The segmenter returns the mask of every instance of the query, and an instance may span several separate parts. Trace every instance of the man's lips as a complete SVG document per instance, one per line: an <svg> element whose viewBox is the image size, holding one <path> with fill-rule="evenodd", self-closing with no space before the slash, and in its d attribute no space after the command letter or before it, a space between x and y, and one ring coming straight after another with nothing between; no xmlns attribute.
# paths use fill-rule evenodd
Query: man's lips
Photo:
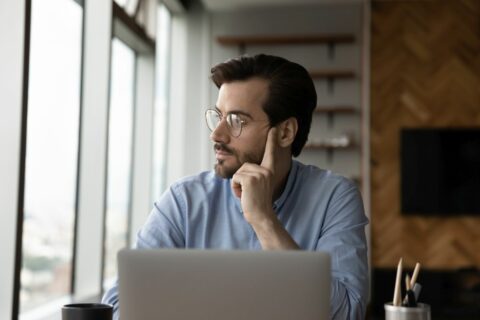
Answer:
<svg viewBox="0 0 480 320"><path fill-rule="evenodd" d="M216 150L216 159L221 160L222 160L226 158L232 156L232 154L228 152L221 150Z"/></svg>
<svg viewBox="0 0 480 320"><path fill-rule="evenodd" d="M216 156L216 158L221 160L225 158L233 155L233 153L227 150L228 149L219 145L215 145L214 148Z"/></svg>

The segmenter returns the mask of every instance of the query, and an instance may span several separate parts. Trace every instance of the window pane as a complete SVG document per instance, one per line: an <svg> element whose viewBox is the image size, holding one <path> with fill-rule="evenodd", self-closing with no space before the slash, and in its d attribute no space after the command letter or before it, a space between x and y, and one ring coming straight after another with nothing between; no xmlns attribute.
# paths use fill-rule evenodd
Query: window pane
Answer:
<svg viewBox="0 0 480 320"><path fill-rule="evenodd" d="M115 2L119 5L123 7L127 4L128 0L115 0Z"/></svg>
<svg viewBox="0 0 480 320"><path fill-rule="evenodd" d="M170 41L170 32L171 15L164 5L160 5L157 14L157 39L156 66L157 64L156 75L155 105L154 114L154 136L153 159L152 199L153 201L157 200L165 188L166 181L165 176L165 163L167 123L168 111L168 93L169 89L168 85Z"/></svg>
<svg viewBox="0 0 480 320"><path fill-rule="evenodd" d="M82 28L82 9L74 0L32 0L32 12L28 106L27 141L24 214L20 304L22 313L47 304L56 299L69 295L70 291L72 263L78 146Z"/></svg>
<svg viewBox="0 0 480 320"><path fill-rule="evenodd" d="M133 16L134 15L138 4L138 0L128 0L128 2L124 7L126 12L131 16Z"/></svg>
<svg viewBox="0 0 480 320"><path fill-rule="evenodd" d="M107 206L106 235L106 249L104 279L104 285L108 286L110 281L116 276L116 255L119 250L127 246L129 213L130 209L131 191L132 149L134 105L135 52L115 37L112 41L111 84L109 122L108 151Z"/></svg>

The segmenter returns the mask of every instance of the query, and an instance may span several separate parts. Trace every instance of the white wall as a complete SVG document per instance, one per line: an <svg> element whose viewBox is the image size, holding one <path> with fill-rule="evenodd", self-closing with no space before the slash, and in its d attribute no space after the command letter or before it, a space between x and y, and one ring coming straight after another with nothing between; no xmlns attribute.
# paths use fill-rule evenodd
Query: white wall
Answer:
<svg viewBox="0 0 480 320"><path fill-rule="evenodd" d="M208 154L211 149L208 137L209 133L205 125L204 110L209 106L209 72L210 68L209 57L209 17L199 5L189 9L187 13L172 15L172 62L171 67L168 145L167 168L167 185L184 176L195 174L201 171L208 170L213 167L209 162Z"/></svg>

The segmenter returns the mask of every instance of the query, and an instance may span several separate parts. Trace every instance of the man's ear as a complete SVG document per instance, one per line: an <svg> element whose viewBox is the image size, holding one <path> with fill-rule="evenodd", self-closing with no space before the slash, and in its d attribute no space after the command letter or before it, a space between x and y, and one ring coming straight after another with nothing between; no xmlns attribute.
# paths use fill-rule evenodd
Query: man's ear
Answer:
<svg viewBox="0 0 480 320"><path fill-rule="evenodd" d="M296 118L295 117L291 117L279 124L278 127L279 131L278 136L278 145L281 147L290 147L293 142L296 136L298 129L298 123Z"/></svg>

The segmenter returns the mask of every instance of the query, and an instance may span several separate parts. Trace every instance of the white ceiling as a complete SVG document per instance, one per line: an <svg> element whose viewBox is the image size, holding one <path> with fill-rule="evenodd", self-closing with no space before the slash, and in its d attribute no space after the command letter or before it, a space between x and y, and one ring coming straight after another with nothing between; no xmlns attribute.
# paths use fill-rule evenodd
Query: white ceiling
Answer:
<svg viewBox="0 0 480 320"><path fill-rule="evenodd" d="M306 5L329 4L359 3L366 1L364 0L202 0L203 3L207 10L214 11L218 11L238 9L244 8L263 7L270 7L291 6Z"/></svg>

